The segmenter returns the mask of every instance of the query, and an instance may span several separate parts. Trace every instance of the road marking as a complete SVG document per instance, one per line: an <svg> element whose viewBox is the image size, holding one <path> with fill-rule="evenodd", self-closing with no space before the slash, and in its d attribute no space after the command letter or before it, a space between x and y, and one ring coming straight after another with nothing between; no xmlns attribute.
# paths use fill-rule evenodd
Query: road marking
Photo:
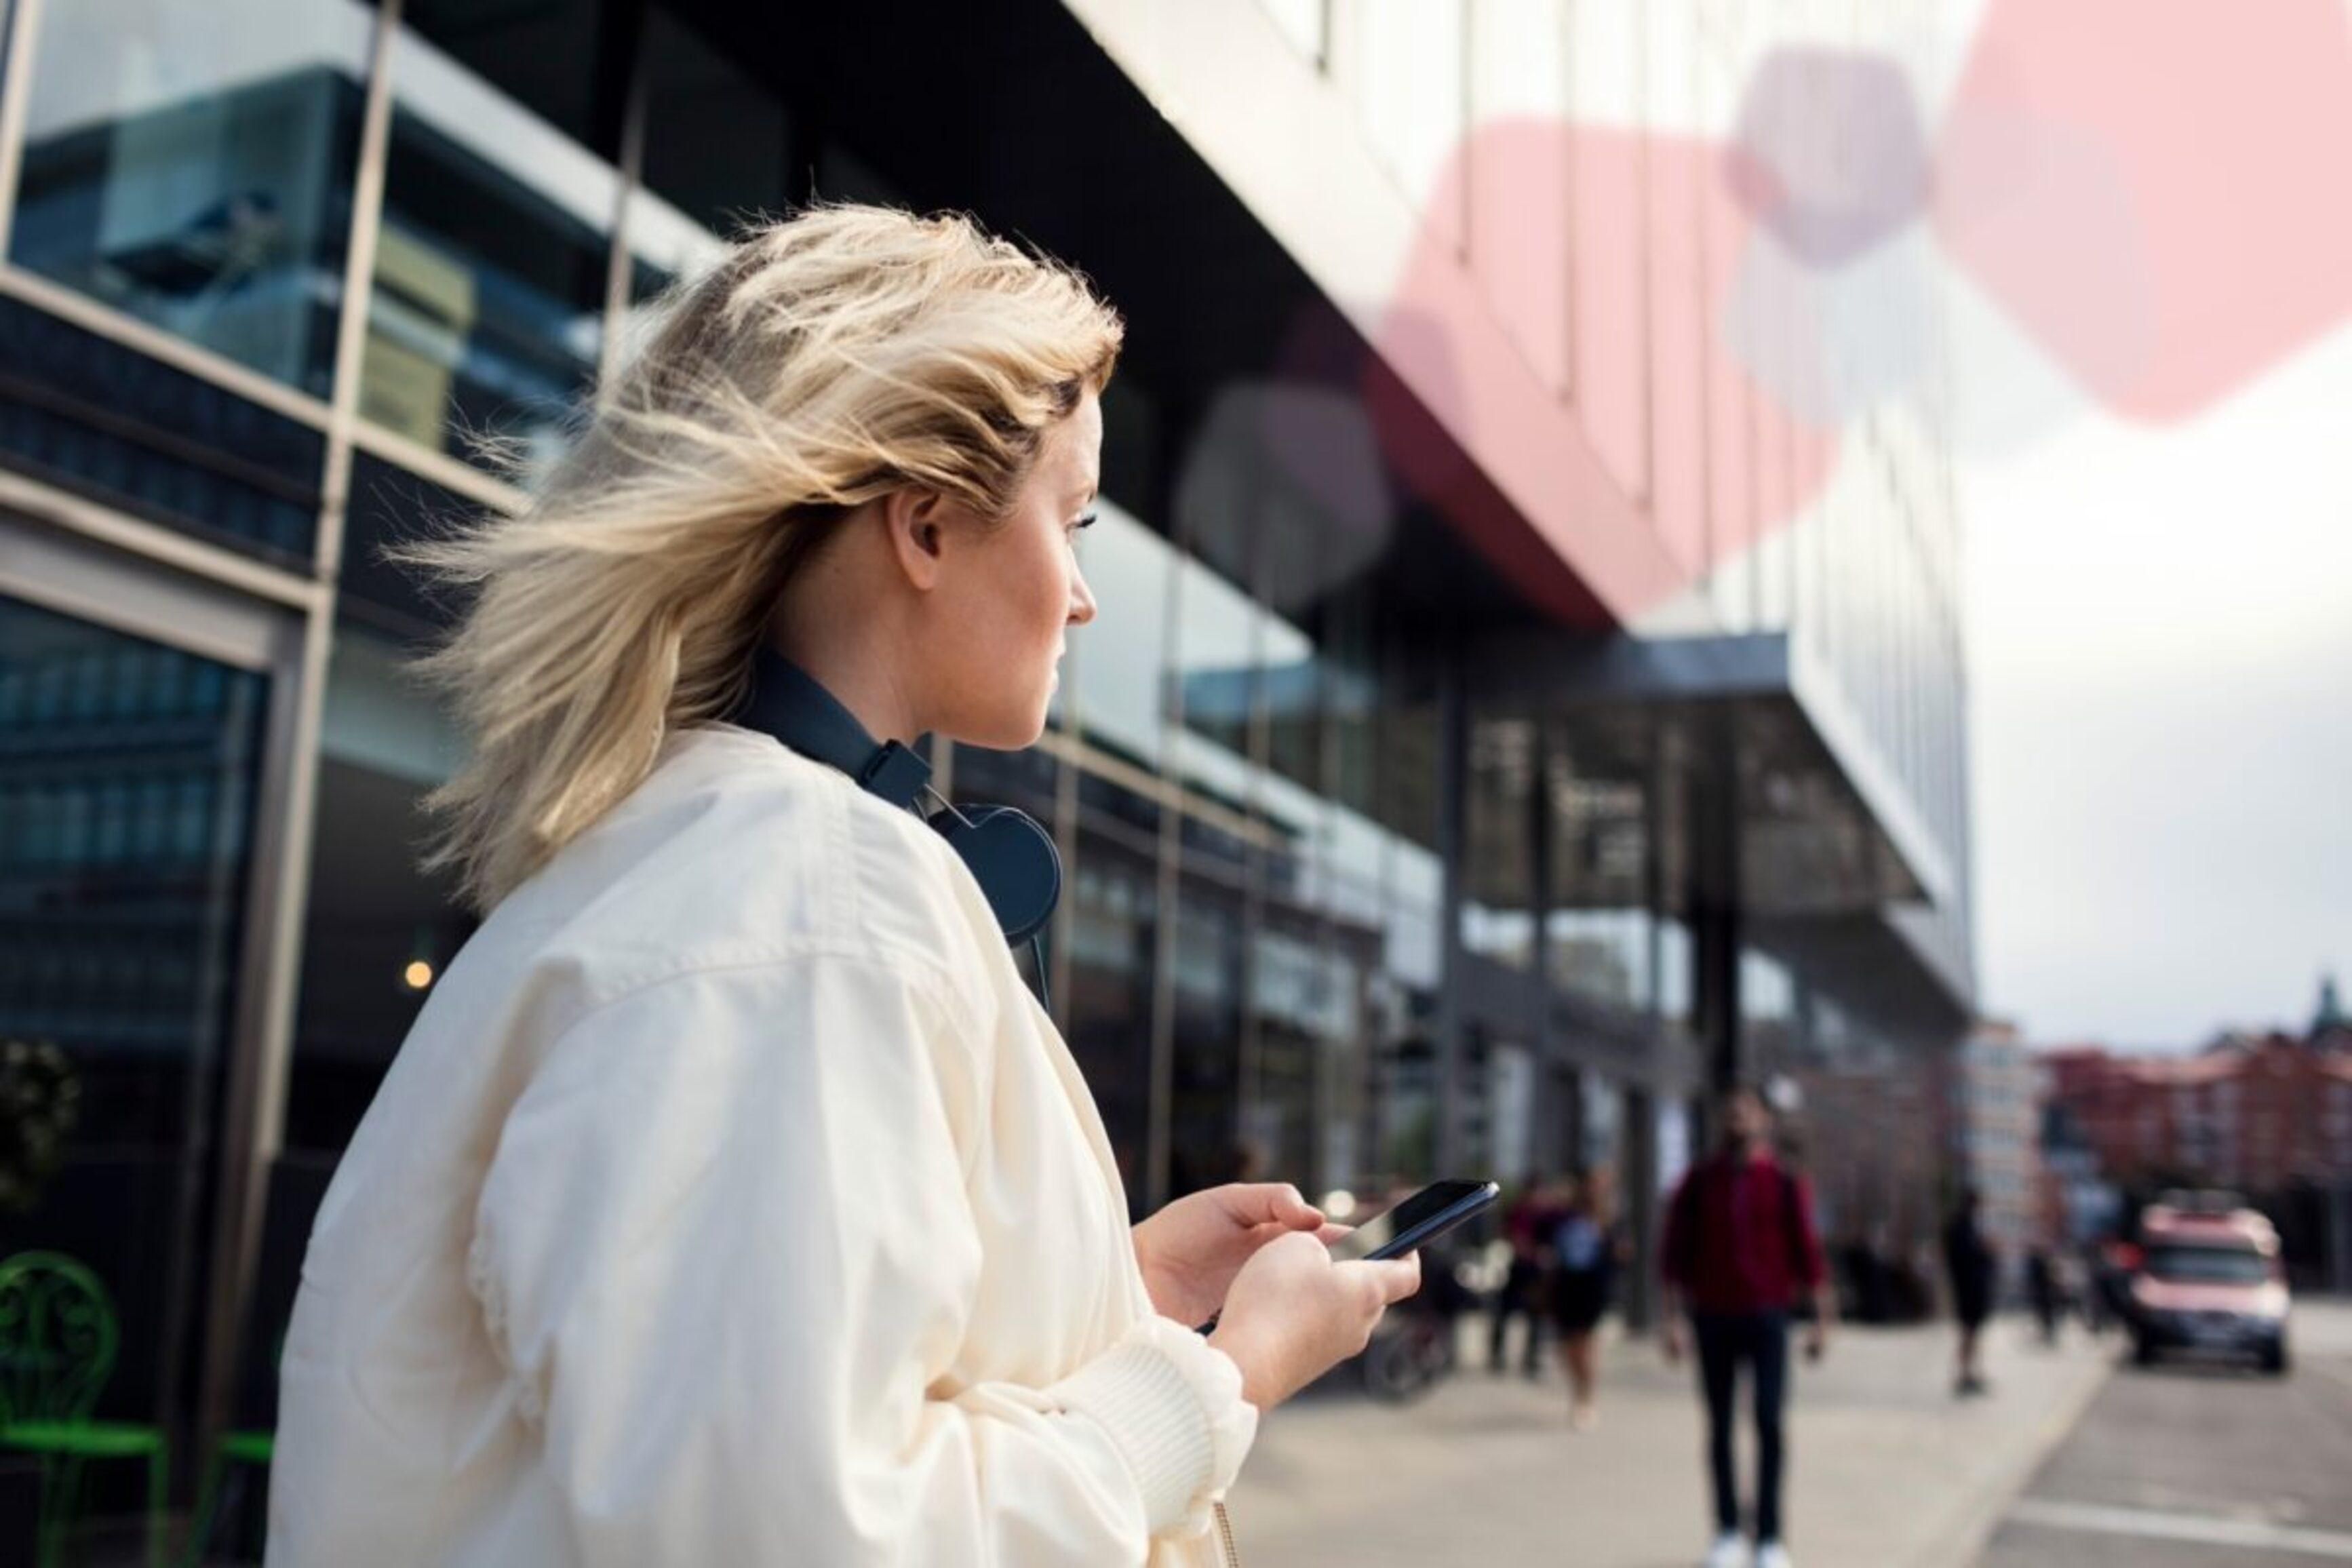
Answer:
<svg viewBox="0 0 2352 1568"><path fill-rule="evenodd" d="M2008 1516L2011 1521L2053 1528L2258 1550L2297 1552L2352 1562L2352 1532L2310 1529L2209 1516L2028 1498L2018 1500Z"/></svg>

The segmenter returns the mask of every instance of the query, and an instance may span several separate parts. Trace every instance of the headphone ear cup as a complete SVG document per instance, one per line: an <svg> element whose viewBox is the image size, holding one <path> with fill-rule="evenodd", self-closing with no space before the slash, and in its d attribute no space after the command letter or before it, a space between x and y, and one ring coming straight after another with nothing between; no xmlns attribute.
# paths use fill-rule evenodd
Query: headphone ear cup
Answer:
<svg viewBox="0 0 2352 1568"><path fill-rule="evenodd" d="M972 873L987 899L1009 943L1024 942L1042 930L1053 915L1061 889L1062 867L1053 838L1039 823L1016 808L998 805L967 808L968 823L945 811L929 818Z"/></svg>

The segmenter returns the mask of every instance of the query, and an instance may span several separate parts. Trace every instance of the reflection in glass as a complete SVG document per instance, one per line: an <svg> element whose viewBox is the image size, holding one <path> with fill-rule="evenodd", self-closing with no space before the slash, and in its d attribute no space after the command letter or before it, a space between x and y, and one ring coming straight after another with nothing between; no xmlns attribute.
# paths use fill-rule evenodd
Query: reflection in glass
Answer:
<svg viewBox="0 0 2352 1568"><path fill-rule="evenodd" d="M314 396L329 396L372 11L350 0L224 0L198 7L161 0L79 0L45 6L29 86L19 199L8 248L12 261Z"/></svg>
<svg viewBox="0 0 2352 1568"><path fill-rule="evenodd" d="M1623 1155L1624 1093L1621 1086L1597 1070L1588 1068L1581 1070L1578 1097L1581 1163L1588 1173L1595 1167L1614 1168Z"/></svg>
<svg viewBox="0 0 2352 1568"><path fill-rule="evenodd" d="M108 506L297 567L307 566L315 533L326 445L324 433L132 348L17 300L0 299L0 447L14 466L41 479L93 497Z"/></svg>
<svg viewBox="0 0 2352 1568"><path fill-rule="evenodd" d="M1071 925L1067 1038L1101 1114L1131 1207L1139 1216L1146 1196L1145 1152L1151 1083L1152 991L1158 928L1156 845L1158 807L1152 802L1089 773L1080 784L1080 841L1068 888L1074 905Z"/></svg>
<svg viewBox="0 0 2352 1568"><path fill-rule="evenodd" d="M1241 1089L1239 1052L1242 1031L1241 954L1244 933L1241 903L1237 892L1189 875L1192 860L1188 856L1188 872L1178 909L1172 983L1174 1007L1172 1095L1170 1107L1171 1156L1168 1195L1171 1197L1239 1178L1245 1167L1237 1117Z"/></svg>
<svg viewBox="0 0 2352 1568"><path fill-rule="evenodd" d="M1559 989L1611 1010L1631 1016L1647 1010L1654 989L1649 950L1653 918L1648 907L1650 873L1647 802L1641 784L1629 768L1610 769L1599 742L1580 746L1578 735L1559 736L1545 755L1546 804L1549 818L1551 881L1546 934L1546 970Z"/></svg>
<svg viewBox="0 0 2352 1568"><path fill-rule="evenodd" d="M686 219L715 236L727 237L750 217L781 215L796 199L795 142L793 119L780 97L667 7L656 6L647 14L643 62L646 130L643 183Z"/></svg>
<svg viewBox="0 0 2352 1568"><path fill-rule="evenodd" d="M1689 926L1681 919L1668 918L1661 920L1658 930L1658 987L1660 1017L1668 1029L1694 1038L1696 1032L1696 1002L1694 942Z"/></svg>
<svg viewBox="0 0 2352 1568"><path fill-rule="evenodd" d="M1743 947L1740 954L1739 999L1742 1057L1764 1071L1784 1070L1794 1066L1796 1001L1794 983L1787 966L1759 949Z"/></svg>
<svg viewBox="0 0 2352 1568"><path fill-rule="evenodd" d="M1251 795L1250 742L1257 697L1256 654L1260 613L1244 593L1207 566L1190 559L1179 562L1178 612L1174 679L1181 685L1182 721L1176 760L1184 782L1222 805L1243 810Z"/></svg>
<svg viewBox="0 0 2352 1568"><path fill-rule="evenodd" d="M572 143L611 159L617 152L621 116L620 94L599 51L614 49L620 30L635 26L635 6L626 0L530 0L526 4L488 5L479 0L404 0L401 15L404 29L430 41L436 51Z"/></svg>
<svg viewBox="0 0 2352 1568"><path fill-rule="evenodd" d="M1472 725L1465 822L1467 889L1461 914L1463 942L1470 952L1515 968L1530 968L1534 961L1532 846L1528 834L1536 771L1536 730L1528 721L1480 720Z"/></svg>
<svg viewBox="0 0 2352 1568"><path fill-rule="evenodd" d="M34 1247L68 1253L100 1277L121 1318L120 1360L95 1408L98 1417L176 1425L188 1388L187 1354L203 1287L198 1252L217 1152L217 1121L265 699L262 677L0 597L0 1258Z"/></svg>
<svg viewBox="0 0 2352 1568"><path fill-rule="evenodd" d="M1098 607L1095 622L1070 630L1071 658L1065 668L1086 739L1102 750L1142 766L1155 766L1162 752L1162 677L1167 648L1169 580L1176 566L1175 552L1161 536L1105 496L1094 503L1095 523L1079 535L1078 562Z"/></svg>
<svg viewBox="0 0 2352 1568"><path fill-rule="evenodd" d="M1360 1076L1365 1026L1360 961L1337 931L1268 921L1255 931L1251 986L1256 1047L1254 1094L1247 1110L1246 1144L1264 1174L1317 1192L1348 1186L1356 1180L1363 1103Z"/></svg>
<svg viewBox="0 0 2352 1568"><path fill-rule="evenodd" d="M571 406L591 386L598 367L609 258L607 231L617 200L618 174L531 112L454 63L424 38L404 35L394 58L395 103L360 399L364 418L425 446L475 458L480 436L505 442L525 475L553 456Z"/></svg>
<svg viewBox="0 0 2352 1568"><path fill-rule="evenodd" d="M457 905L454 881L445 873L427 874L417 867L426 824L420 803L456 766L462 746L445 715L404 672L401 646L345 623L337 627L322 721L318 804L284 1142L287 1149L332 1154L343 1149L433 986L475 924Z"/></svg>

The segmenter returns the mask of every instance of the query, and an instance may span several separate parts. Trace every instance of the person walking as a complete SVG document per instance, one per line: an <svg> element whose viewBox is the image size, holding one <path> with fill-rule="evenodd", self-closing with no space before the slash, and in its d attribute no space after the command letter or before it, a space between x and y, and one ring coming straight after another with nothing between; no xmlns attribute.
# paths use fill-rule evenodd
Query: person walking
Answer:
<svg viewBox="0 0 2352 1568"><path fill-rule="evenodd" d="M2030 1251L2025 1261L2026 1287L2042 1342L2047 1347L2057 1344L2063 1291L2053 1253L2046 1244L2037 1244Z"/></svg>
<svg viewBox="0 0 2352 1568"><path fill-rule="evenodd" d="M1754 1568L1790 1568L1780 1510L1784 1464L1783 1424L1790 1313L1801 1300L1812 1309L1804 1348L1809 1361L1824 1355L1834 1308L1807 1182L1778 1161L1771 1143L1771 1113L1759 1090L1745 1085L1732 1088L1719 1099L1719 1148L1685 1175L1670 1204L1661 1249L1664 1352L1674 1362L1685 1353L1685 1316L1696 1348L1716 1531L1705 1568L1739 1568L1746 1557L1733 1458L1735 1400L1739 1372L1745 1366L1752 1382L1757 1461Z"/></svg>
<svg viewBox="0 0 2352 1568"><path fill-rule="evenodd" d="M320 1205L284 1349L267 1560L273 1568L574 1568L977 1563L1164 1568L1231 1560L1220 1510L1266 1410L1363 1346L1384 1309L1417 1285L1413 1261L1334 1261L1323 1216L1286 1184L1232 1184L1184 1196L1134 1226L1093 1096L1010 950L1048 918L1058 884L1037 824L925 800L924 734L1005 750L1040 739L1066 635L1097 616L1075 547L1098 484L1103 392L1123 328L1079 275L955 216L835 204L755 228L671 292L520 512L486 516L409 552L466 590L455 637L431 659L473 742L468 765L436 795L446 863L487 919L434 986Z"/></svg>
<svg viewBox="0 0 2352 1568"><path fill-rule="evenodd" d="M1568 1188L1568 1197L1552 1227L1551 1306L1561 1363L1570 1387L1570 1424L1579 1432L1595 1427L1596 1342L1598 1325L1612 1305L1615 1280L1627 1245L1615 1213L1613 1177L1608 1167L1595 1164Z"/></svg>
<svg viewBox="0 0 2352 1568"><path fill-rule="evenodd" d="M1979 1366L1980 1333L1991 1310L1997 1258L1981 1232L1979 1221L1980 1199L1978 1191L1972 1185L1964 1189L1943 1234L1943 1251L1958 1330L1954 1392L1962 1398L1989 1392Z"/></svg>
<svg viewBox="0 0 2352 1568"><path fill-rule="evenodd" d="M1527 1324L1520 1367L1529 1381L1540 1376L1549 1234L1558 1209L1557 1194L1541 1172L1528 1172L1503 1216L1503 1231L1510 1254L1506 1279L1491 1302L1488 1332L1488 1368L1496 1376L1507 1371L1507 1331L1510 1320L1522 1317Z"/></svg>

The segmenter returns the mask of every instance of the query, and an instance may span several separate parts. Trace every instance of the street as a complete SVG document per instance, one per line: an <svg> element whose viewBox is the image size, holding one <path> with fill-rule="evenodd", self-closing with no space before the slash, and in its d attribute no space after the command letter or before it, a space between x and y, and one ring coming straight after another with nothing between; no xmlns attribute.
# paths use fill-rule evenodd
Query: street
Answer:
<svg viewBox="0 0 2352 1568"><path fill-rule="evenodd" d="M1465 1370L1417 1405L1390 1408L1342 1392L1303 1399L1267 1415L1230 1509L1244 1562L1278 1568L1375 1568L1381 1564L1579 1564L1582 1568L1675 1568L1697 1563L1710 1527L1701 1471L1702 1429L1690 1367L1665 1365L1653 1342L1619 1340L1606 1347L1597 1431L1570 1431L1566 1389L1555 1366L1535 1383L1483 1370L1483 1345L1465 1346ZM2021 1320L2002 1318L1989 1330L1985 1362L1993 1394L1960 1402L1950 1394L1950 1326L1843 1329L1822 1365L1798 1367L1790 1419L1789 1543L1802 1568L1967 1568L2011 1500L2075 1424L2113 1371L2119 1342L2073 1335L2056 1351L2037 1345ZM2296 1395L2318 1395L2324 1373L2298 1371Z"/></svg>
<svg viewBox="0 0 2352 1568"><path fill-rule="evenodd" d="M2126 1564L2157 1568L2352 1562L2352 1305L2304 1302L2296 1308L2294 1370L2284 1382L2230 1368L2164 1363L2151 1369L2122 1366L2001 1523L1985 1556L1986 1568L2094 1568Z"/></svg>

